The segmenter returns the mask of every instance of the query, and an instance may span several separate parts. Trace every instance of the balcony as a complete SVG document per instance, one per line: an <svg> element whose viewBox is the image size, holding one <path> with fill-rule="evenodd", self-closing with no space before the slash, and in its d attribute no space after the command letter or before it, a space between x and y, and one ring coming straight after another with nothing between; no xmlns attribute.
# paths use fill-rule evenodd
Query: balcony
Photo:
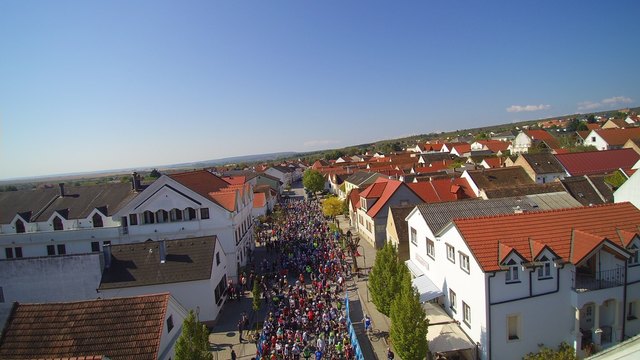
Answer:
<svg viewBox="0 0 640 360"><path fill-rule="evenodd" d="M573 290L579 293L615 287L624 285L625 279L625 275L623 266L618 268L591 273L581 271L582 269L572 272L573 280Z"/></svg>

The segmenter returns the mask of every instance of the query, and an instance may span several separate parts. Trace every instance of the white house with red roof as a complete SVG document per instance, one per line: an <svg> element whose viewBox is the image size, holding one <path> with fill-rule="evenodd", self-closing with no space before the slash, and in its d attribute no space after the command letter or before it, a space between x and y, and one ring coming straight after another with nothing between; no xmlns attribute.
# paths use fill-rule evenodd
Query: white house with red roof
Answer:
<svg viewBox="0 0 640 360"><path fill-rule="evenodd" d="M254 249L252 212L253 206L253 190L250 183L242 182L231 184L223 179L205 170L201 170L162 176L141 192L132 200L120 209L114 216L122 219L125 242L157 241L216 235L229 266L227 276L231 279L236 279L238 268L247 264L249 252Z"/></svg>
<svg viewBox="0 0 640 360"><path fill-rule="evenodd" d="M548 149L551 153L561 148L558 140L545 130L525 130L520 132L513 141L511 149L511 154L528 153L531 147L536 147Z"/></svg>
<svg viewBox="0 0 640 360"><path fill-rule="evenodd" d="M630 139L636 140L640 139L640 128L636 127L631 128L626 128L622 129L616 128L592 130L584 141L584 146L594 146L598 150L604 150L619 149L623 147L626 142Z"/></svg>
<svg viewBox="0 0 640 360"><path fill-rule="evenodd" d="M414 210L407 218L411 241L427 244L416 255L412 249L411 260L420 255L424 275L444 294L441 301L447 311L460 325L472 341L478 344L480 359L514 359L538 350L541 343L551 348L564 341L574 347L581 358L589 348L600 349L606 348L640 332L640 263L637 258L640 245L640 211L629 203L533 212L515 209L516 214L453 219L433 234L420 213Z"/></svg>

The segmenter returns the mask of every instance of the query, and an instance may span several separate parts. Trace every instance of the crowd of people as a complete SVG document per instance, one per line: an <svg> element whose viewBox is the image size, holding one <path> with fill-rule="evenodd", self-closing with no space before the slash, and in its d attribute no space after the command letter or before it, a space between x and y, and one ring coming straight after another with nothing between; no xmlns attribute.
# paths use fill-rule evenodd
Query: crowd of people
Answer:
<svg viewBox="0 0 640 360"><path fill-rule="evenodd" d="M259 264L262 275L250 279L259 282L267 313L257 346L257 353L261 359L276 360L297 360L301 359L332 360L354 359L355 355L347 328L347 316L344 305L345 283L350 270L343 250L339 243L337 234L331 231L317 201L290 201L282 205L283 216L278 217L270 229L258 235L258 240L267 250L268 256Z"/></svg>

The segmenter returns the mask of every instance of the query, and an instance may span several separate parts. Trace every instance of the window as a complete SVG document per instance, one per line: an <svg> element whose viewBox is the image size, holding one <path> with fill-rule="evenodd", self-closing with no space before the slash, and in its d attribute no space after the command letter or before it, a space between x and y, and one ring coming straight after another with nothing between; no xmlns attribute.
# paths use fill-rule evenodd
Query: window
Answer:
<svg viewBox="0 0 640 360"><path fill-rule="evenodd" d="M226 274L225 274L216 287L214 291L215 298L216 304L220 305L222 302L223 298L226 288L227 281L226 280Z"/></svg>
<svg viewBox="0 0 640 360"><path fill-rule="evenodd" d="M209 219L209 209L207 208L201 208L200 211L200 215L201 219Z"/></svg>
<svg viewBox="0 0 640 360"><path fill-rule="evenodd" d="M182 210L175 208L170 211L170 221L174 222L177 221L182 221L183 217Z"/></svg>
<svg viewBox="0 0 640 360"><path fill-rule="evenodd" d="M591 138L591 142L595 142L596 140L595 136L592 136Z"/></svg>
<svg viewBox="0 0 640 360"><path fill-rule="evenodd" d="M551 263L549 259L545 256L541 259L542 264L543 265L538 268L538 279L546 279L551 278Z"/></svg>
<svg viewBox="0 0 640 360"><path fill-rule="evenodd" d="M410 237L411 243L417 246L417 231L413 228L411 226L410 231Z"/></svg>
<svg viewBox="0 0 640 360"><path fill-rule="evenodd" d="M462 302L463 306L463 320L465 324L469 327L471 327L471 316L470 307L464 301Z"/></svg>
<svg viewBox="0 0 640 360"><path fill-rule="evenodd" d="M109 246L111 245L111 241L103 241L103 246Z"/></svg>
<svg viewBox="0 0 640 360"><path fill-rule="evenodd" d="M66 254L66 248L65 244L58 244L57 247L58 255L62 255Z"/></svg>
<svg viewBox="0 0 640 360"><path fill-rule="evenodd" d="M91 242L91 251L94 252L98 252L100 251L100 247L99 242Z"/></svg>
<svg viewBox="0 0 640 360"><path fill-rule="evenodd" d="M634 266L639 264L638 253L638 248L635 244L630 247L631 256L628 261L629 266Z"/></svg>
<svg viewBox="0 0 640 360"><path fill-rule="evenodd" d="M196 219L196 210L190 207L186 209L186 220L192 220Z"/></svg>
<svg viewBox="0 0 640 360"><path fill-rule="evenodd" d="M446 244L447 258L449 260L454 263L455 263L455 248L452 246L448 244Z"/></svg>
<svg viewBox="0 0 640 360"><path fill-rule="evenodd" d="M129 214L129 221L130 225L138 225L138 219L137 214Z"/></svg>
<svg viewBox="0 0 640 360"><path fill-rule="evenodd" d="M5 253L6 259L12 259L14 256L13 252L13 248L5 248Z"/></svg>
<svg viewBox="0 0 640 360"><path fill-rule="evenodd" d="M55 255L55 246L53 245L47 245L47 255L51 256L54 255Z"/></svg>
<svg viewBox="0 0 640 360"><path fill-rule="evenodd" d="M520 338L519 323L519 316L517 315L510 315L508 316L507 317L507 327L508 333L507 331L508 340L519 340Z"/></svg>
<svg viewBox="0 0 640 360"><path fill-rule="evenodd" d="M103 227L103 221L101 216L96 212L92 217L92 221L94 229L95 228L99 228Z"/></svg>
<svg viewBox="0 0 640 360"><path fill-rule="evenodd" d="M508 266L506 274L506 283L513 283L520 282L519 279L519 267L516 262L512 259L506 264L510 266Z"/></svg>
<svg viewBox="0 0 640 360"><path fill-rule="evenodd" d="M453 290L449 289L449 293L450 309L455 312L456 312L456 302L457 304L456 294Z"/></svg>
<svg viewBox="0 0 640 360"><path fill-rule="evenodd" d="M155 223L155 220L154 213L148 210L143 213L143 224L151 224Z"/></svg>
<svg viewBox="0 0 640 360"><path fill-rule="evenodd" d="M25 233L25 226L23 221L19 219L17 219L15 223L16 234L17 233Z"/></svg>
<svg viewBox="0 0 640 360"><path fill-rule="evenodd" d="M155 215L156 215L156 219L157 223L163 223L168 221L168 212L164 210L158 210Z"/></svg>
<svg viewBox="0 0 640 360"><path fill-rule="evenodd" d="M171 314L167 319L166 321L167 327L167 331L168 333L172 330L174 326L172 316Z"/></svg>
<svg viewBox="0 0 640 360"><path fill-rule="evenodd" d="M220 265L220 254L218 251L216 254L216 265Z"/></svg>
<svg viewBox="0 0 640 360"><path fill-rule="evenodd" d="M427 255L434 259L435 259L435 245L433 240L427 239L427 244L426 248L427 252Z"/></svg>
<svg viewBox="0 0 640 360"><path fill-rule="evenodd" d="M468 273L470 272L470 269L469 256L466 255L462 253L459 253L460 261L460 268L464 271Z"/></svg>
<svg viewBox="0 0 640 360"><path fill-rule="evenodd" d="M63 225L62 221L60 217L56 216L53 220L53 225L54 231L63 230Z"/></svg>
<svg viewBox="0 0 640 360"><path fill-rule="evenodd" d="M632 301L628 303L627 316L627 320L633 320L637 319L636 308L636 302Z"/></svg>
<svg viewBox="0 0 640 360"><path fill-rule="evenodd" d="M15 253L15 257L18 258L22 258L23 256L22 249L21 247L17 247L15 248L14 249Z"/></svg>

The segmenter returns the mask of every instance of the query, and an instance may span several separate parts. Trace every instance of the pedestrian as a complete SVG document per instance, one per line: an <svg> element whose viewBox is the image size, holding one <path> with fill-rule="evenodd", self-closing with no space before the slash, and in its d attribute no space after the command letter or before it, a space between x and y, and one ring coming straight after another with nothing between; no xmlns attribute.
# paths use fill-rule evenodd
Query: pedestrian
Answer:
<svg viewBox="0 0 640 360"><path fill-rule="evenodd" d="M391 350L389 346L387 349L387 359L389 360L393 360L395 356L393 352Z"/></svg>
<svg viewBox="0 0 640 360"><path fill-rule="evenodd" d="M242 337L242 333L244 325L242 318L238 321L237 327L238 329L239 338L239 342L242 343L244 339Z"/></svg>
<svg viewBox="0 0 640 360"><path fill-rule="evenodd" d="M371 331L371 319L368 314L366 316L365 314L364 322L365 328L365 332L368 333Z"/></svg>
<svg viewBox="0 0 640 360"><path fill-rule="evenodd" d="M231 352L231 360L236 360L237 358L237 356L234 349L232 349Z"/></svg>

